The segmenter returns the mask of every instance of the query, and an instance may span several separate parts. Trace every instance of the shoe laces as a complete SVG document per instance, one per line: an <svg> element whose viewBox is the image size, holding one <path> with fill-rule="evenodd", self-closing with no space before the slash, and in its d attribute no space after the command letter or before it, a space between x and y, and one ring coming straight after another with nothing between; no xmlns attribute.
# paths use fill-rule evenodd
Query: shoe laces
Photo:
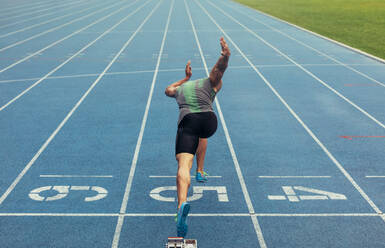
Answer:
<svg viewBox="0 0 385 248"><path fill-rule="evenodd" d="M206 177L210 175L204 171L198 171L200 172L196 172L199 173L203 176Z"/></svg>

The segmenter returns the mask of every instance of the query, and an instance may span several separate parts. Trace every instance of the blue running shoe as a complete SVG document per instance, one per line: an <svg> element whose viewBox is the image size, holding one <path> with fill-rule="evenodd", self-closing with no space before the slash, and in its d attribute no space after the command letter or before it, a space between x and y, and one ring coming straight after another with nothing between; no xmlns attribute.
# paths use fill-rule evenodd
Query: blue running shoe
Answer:
<svg viewBox="0 0 385 248"><path fill-rule="evenodd" d="M202 171L203 172L196 172L196 174L195 178L197 182L204 182L208 181L208 174L206 172Z"/></svg>
<svg viewBox="0 0 385 248"><path fill-rule="evenodd" d="M188 227L186 221L190 208L190 204L186 202L184 202L178 211L177 216L177 225L176 223L177 229L177 236L179 237L183 237L183 239L186 235L188 230Z"/></svg>

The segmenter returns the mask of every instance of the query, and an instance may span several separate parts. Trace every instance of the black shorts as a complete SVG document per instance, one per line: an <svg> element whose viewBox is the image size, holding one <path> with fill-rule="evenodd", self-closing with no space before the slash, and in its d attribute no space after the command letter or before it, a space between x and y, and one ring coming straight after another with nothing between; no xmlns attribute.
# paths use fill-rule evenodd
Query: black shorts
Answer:
<svg viewBox="0 0 385 248"><path fill-rule="evenodd" d="M175 154L181 153L183 152L193 154L195 155L199 142L199 138L207 138L213 135L217 128L217 120L216 116L214 112L202 112L198 113L191 113L184 116L182 120L178 126L177 136L176 137Z"/></svg>

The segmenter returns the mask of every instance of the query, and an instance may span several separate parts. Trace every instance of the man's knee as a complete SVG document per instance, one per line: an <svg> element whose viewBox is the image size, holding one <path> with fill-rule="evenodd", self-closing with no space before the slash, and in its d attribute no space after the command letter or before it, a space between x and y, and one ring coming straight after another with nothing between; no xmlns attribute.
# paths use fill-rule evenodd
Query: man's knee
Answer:
<svg viewBox="0 0 385 248"><path fill-rule="evenodd" d="M180 153L176 155L176 159L178 162L178 166L181 167L187 166L190 167L192 166L193 158L194 160L194 155L189 153Z"/></svg>

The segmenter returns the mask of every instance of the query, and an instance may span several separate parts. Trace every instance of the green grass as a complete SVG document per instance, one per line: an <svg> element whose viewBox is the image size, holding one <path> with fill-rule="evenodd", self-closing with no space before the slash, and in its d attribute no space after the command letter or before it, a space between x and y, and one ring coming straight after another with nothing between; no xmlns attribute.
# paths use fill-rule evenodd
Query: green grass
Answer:
<svg viewBox="0 0 385 248"><path fill-rule="evenodd" d="M302 27L356 48L381 58L385 59L385 0L235 0L244 4Z"/></svg>

